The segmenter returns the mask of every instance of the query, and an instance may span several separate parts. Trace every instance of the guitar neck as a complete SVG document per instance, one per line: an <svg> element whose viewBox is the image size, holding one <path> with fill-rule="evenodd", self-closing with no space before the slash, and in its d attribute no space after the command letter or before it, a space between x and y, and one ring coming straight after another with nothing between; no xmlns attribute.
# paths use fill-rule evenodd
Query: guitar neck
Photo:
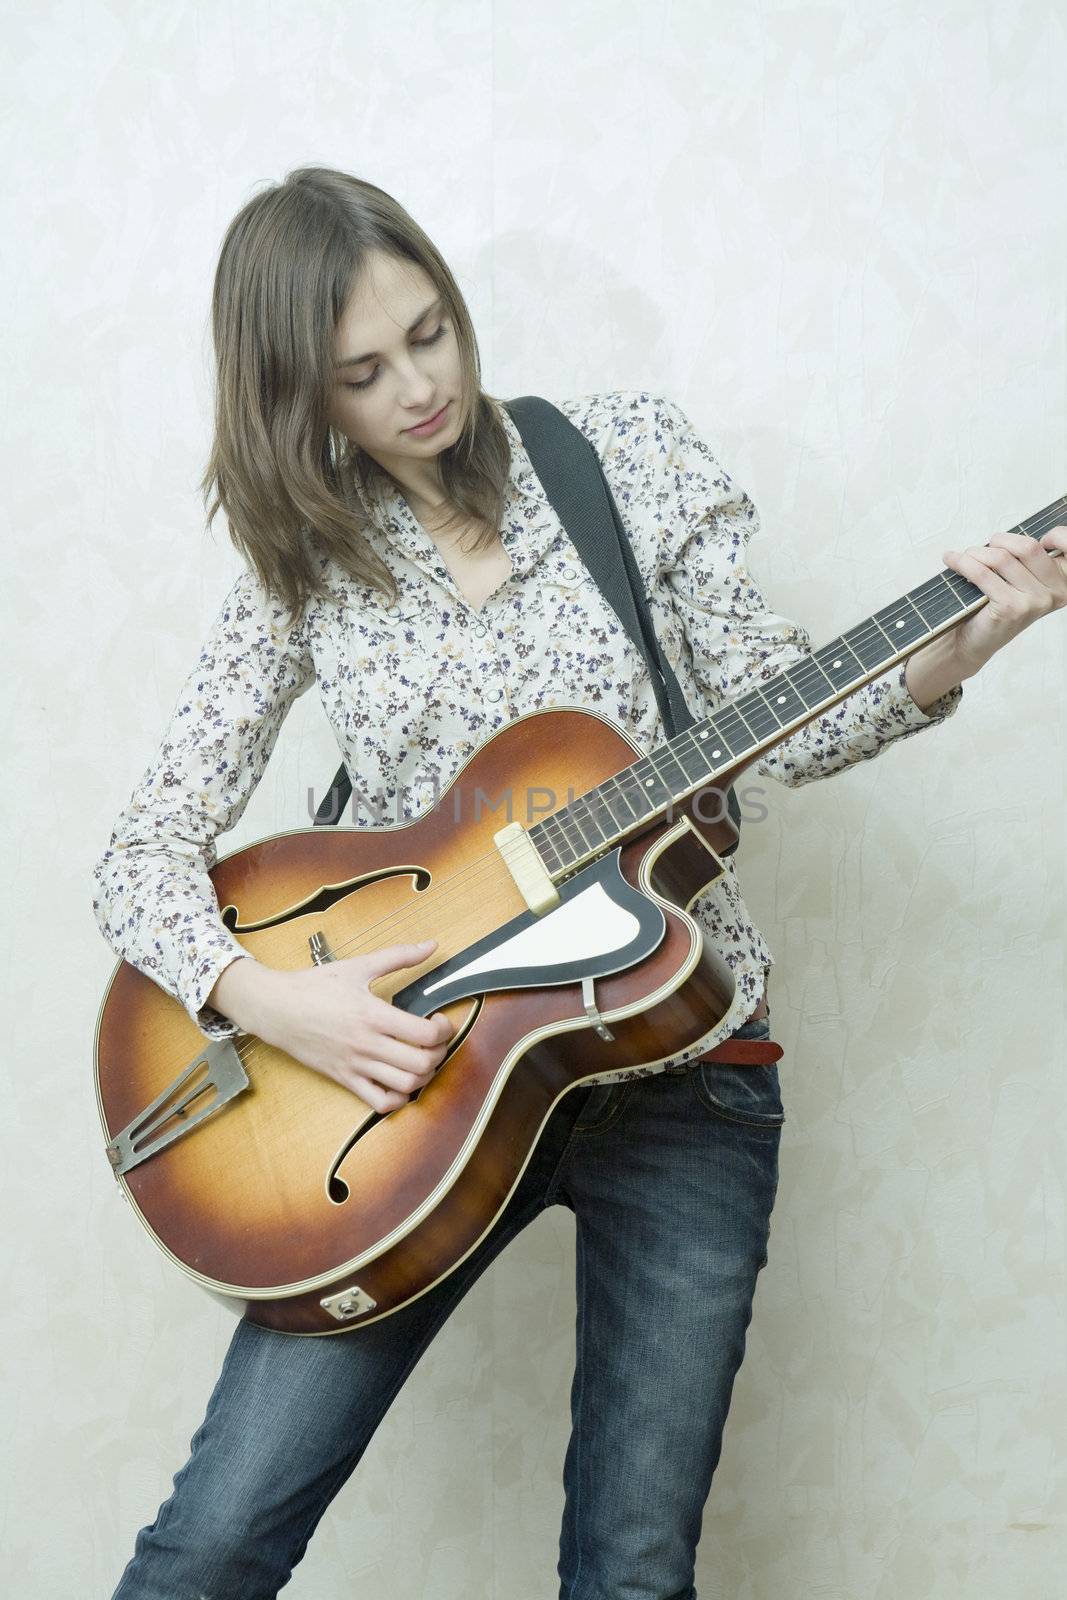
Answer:
<svg viewBox="0 0 1067 1600"><path fill-rule="evenodd" d="M710 782L750 764L827 709L981 608L988 599L978 587L947 568L754 689L731 702L527 830L554 881L655 824L661 816ZM1067 516L1067 494L1009 529L1036 539Z"/></svg>

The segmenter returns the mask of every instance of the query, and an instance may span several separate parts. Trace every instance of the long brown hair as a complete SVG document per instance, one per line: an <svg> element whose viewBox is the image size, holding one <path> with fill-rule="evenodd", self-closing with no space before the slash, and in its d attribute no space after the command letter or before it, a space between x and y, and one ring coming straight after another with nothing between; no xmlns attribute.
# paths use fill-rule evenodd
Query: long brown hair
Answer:
<svg viewBox="0 0 1067 1600"><path fill-rule="evenodd" d="M201 486L209 527L220 507L228 519L231 539L268 590L282 601L295 621L312 597L325 593L319 555L329 556L356 581L379 589L393 605L398 598L393 575L364 536L369 519L356 489L371 492L388 473L328 423L326 414L334 373L333 333L370 250L380 250L423 267L441 296L458 338L462 376L458 405L463 424L458 440L435 457L452 521L467 519L485 530L466 548L476 551L491 544L499 527L510 460L509 440L497 410L500 402L482 390L477 340L463 296L438 249L397 201L375 185L338 170L303 166L248 202L228 226L220 252L212 297L212 324L216 361L215 434Z"/></svg>

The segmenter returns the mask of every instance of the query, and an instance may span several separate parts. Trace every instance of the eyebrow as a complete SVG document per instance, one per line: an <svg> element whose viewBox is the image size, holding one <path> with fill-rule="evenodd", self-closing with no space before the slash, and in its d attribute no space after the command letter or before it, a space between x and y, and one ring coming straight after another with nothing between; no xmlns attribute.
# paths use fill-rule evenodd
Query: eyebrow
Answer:
<svg viewBox="0 0 1067 1600"><path fill-rule="evenodd" d="M443 297L439 296L420 313L406 331L409 334L413 333L431 312L443 303ZM378 352L370 352L359 356L350 356L336 363L336 370L355 365L377 358Z"/></svg>

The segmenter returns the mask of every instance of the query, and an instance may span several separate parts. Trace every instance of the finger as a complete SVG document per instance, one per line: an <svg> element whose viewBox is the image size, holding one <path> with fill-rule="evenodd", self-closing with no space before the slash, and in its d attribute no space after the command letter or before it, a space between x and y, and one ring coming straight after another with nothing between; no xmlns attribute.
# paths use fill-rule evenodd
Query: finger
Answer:
<svg viewBox="0 0 1067 1600"><path fill-rule="evenodd" d="M452 1036L453 1028L447 1017L440 1011L425 1019L409 1013L378 996L370 995L366 1016L366 1021L385 1036L402 1040L412 1045L428 1048L435 1047Z"/></svg>
<svg viewBox="0 0 1067 1600"><path fill-rule="evenodd" d="M973 549L961 552L947 551L942 554L947 564L977 586L991 602L1004 612L1012 613L1021 608L1021 597L1018 590L998 571L997 558L988 556L987 547L980 547L977 551Z"/></svg>
<svg viewBox="0 0 1067 1600"><path fill-rule="evenodd" d="M408 1095L423 1087L432 1075L432 1069L414 1071L399 1068L384 1060L362 1058L353 1070L355 1074L387 1091Z"/></svg>
<svg viewBox="0 0 1067 1600"><path fill-rule="evenodd" d="M1053 559L1067 555L1067 525L1058 524L1045 532L1039 541L1042 548L1049 552Z"/></svg>
<svg viewBox="0 0 1067 1600"><path fill-rule="evenodd" d="M1012 552L1002 545L990 543L984 546L973 546L962 552L948 552L972 563L976 572L984 571L1000 580L1001 587L987 587L978 576L972 576L972 571L964 570L963 575L969 577L985 591L991 600L1012 610L1025 605L1027 601L1037 600L1050 609L1054 602L1047 586Z"/></svg>
<svg viewBox="0 0 1067 1600"><path fill-rule="evenodd" d="M1026 569L1032 573L1039 584L1047 588L1057 586L1062 580L1062 569L1058 567L1052 556L1039 541L1022 534L1014 533L1003 533L992 536L990 547L1004 549L1017 558Z"/></svg>
<svg viewBox="0 0 1067 1600"><path fill-rule="evenodd" d="M362 956L350 958L361 962L368 982L389 973L405 967L421 964L429 956L437 941L430 939L421 942L392 945Z"/></svg>
<svg viewBox="0 0 1067 1600"><path fill-rule="evenodd" d="M391 1069L425 1076L440 1066L446 1046L442 1043L424 1047L409 1044L382 1033L370 1044L367 1054L368 1060L372 1050L374 1066L380 1061L388 1064Z"/></svg>
<svg viewBox="0 0 1067 1600"><path fill-rule="evenodd" d="M345 1079L341 1079L342 1086L349 1088L362 1100L376 1112L383 1113L397 1109L408 1103L409 1096L393 1090L387 1090L361 1074L352 1073Z"/></svg>

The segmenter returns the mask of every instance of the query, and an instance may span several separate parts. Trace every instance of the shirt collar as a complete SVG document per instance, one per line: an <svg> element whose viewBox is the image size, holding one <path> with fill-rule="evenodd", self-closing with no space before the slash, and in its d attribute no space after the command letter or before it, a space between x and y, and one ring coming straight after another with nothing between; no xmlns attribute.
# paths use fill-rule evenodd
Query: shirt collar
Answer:
<svg viewBox="0 0 1067 1600"><path fill-rule="evenodd" d="M500 535L511 560L514 576L528 572L561 531L559 519L549 502L514 421L503 405L493 402L509 440L510 460ZM357 482L356 491L363 509L386 546L398 547L438 582L443 576L451 583L436 546L419 523L399 488L379 473L366 488Z"/></svg>

